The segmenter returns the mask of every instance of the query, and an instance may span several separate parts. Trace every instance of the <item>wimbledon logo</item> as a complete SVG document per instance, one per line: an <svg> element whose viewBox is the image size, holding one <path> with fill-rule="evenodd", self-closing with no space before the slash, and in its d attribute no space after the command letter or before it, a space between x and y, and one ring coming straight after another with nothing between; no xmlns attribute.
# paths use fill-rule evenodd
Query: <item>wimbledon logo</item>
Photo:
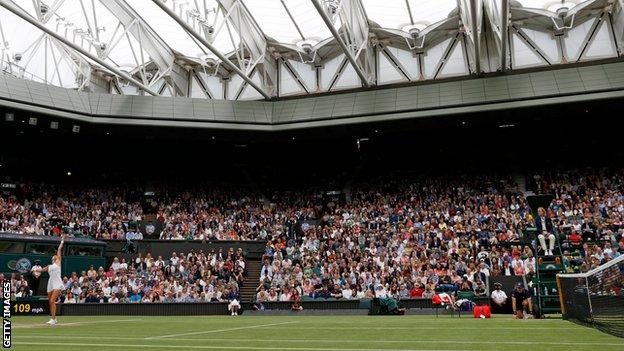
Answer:
<svg viewBox="0 0 624 351"><path fill-rule="evenodd" d="M20 273L28 273L32 265L31 264L30 260L27 258L20 258L18 261L12 260L7 263L7 267L12 270L18 271Z"/></svg>

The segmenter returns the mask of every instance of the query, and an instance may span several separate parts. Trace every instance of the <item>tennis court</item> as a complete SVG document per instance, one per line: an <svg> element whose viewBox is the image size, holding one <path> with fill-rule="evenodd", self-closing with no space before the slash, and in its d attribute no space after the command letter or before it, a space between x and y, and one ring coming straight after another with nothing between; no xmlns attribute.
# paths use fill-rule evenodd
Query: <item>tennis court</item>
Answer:
<svg viewBox="0 0 624 351"><path fill-rule="evenodd" d="M354 351L377 350L494 350L523 348L533 351L548 350L624 350L624 340L592 329L559 319L525 320L513 320L508 316L496 316L491 319L484 319L417 316L343 316L323 317L319 316L283 317L256 316L220 317L179 317L109 316L105 317L59 317L60 324L53 327L45 326L46 317L13 318L13 350L84 350L105 349L128 350L311 350L349 350Z"/></svg>

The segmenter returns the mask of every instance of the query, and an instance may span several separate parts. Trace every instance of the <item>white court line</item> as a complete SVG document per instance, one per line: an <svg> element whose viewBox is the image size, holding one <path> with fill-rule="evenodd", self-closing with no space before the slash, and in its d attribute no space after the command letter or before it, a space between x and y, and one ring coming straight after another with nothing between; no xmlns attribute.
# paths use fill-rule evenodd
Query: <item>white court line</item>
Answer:
<svg viewBox="0 0 624 351"><path fill-rule="evenodd" d="M440 330L440 327L424 327L416 325L412 327L377 327L373 325L360 326L356 327L319 327L312 325L308 327L289 327L288 330L308 330L312 329L317 330L360 330L363 328L371 328L375 330ZM475 327L459 327L444 325L452 330L482 330L485 328L488 330L511 330L515 331L520 330L543 330L547 328L547 330L559 330L575 332L586 327L577 326L573 330L573 326L564 328L537 327L521 327L521 328L509 326L510 327L491 327L487 326ZM266 327L266 329L281 329L274 327Z"/></svg>
<svg viewBox="0 0 624 351"><path fill-rule="evenodd" d="M154 339L171 338L179 336L194 335L214 333L250 329L269 327L295 323L299 323L299 321L290 321L288 322L274 323L261 325L257 325L238 327L221 329L213 330L209 330L194 332L185 333L177 334L172 334L159 336L149 337L143 339Z"/></svg>
<svg viewBox="0 0 624 351"><path fill-rule="evenodd" d="M371 328L375 330L408 330L412 331L417 330L440 330L440 327L425 327L421 326L407 327L379 327L370 325L359 327L319 327L315 326L305 327L289 327L288 330L308 330L312 329L317 330L359 330L363 328ZM485 328L489 330L514 331L519 330L517 327L492 327L485 326L481 327L450 327L454 330L482 330ZM573 333L577 332L581 329L587 329L579 325L573 325L566 328L547 328L547 330L556 330L557 332L566 331ZM281 328L273 327L273 323L268 325L258 326L251 326L254 328L277 329ZM544 330L545 327L522 327L521 330ZM191 335L193 334L177 334L177 336ZM300 321L293 321L285 323L297 323ZM234 329L227 329L223 331L237 330L238 328ZM83 322L86 323L104 323L102 322ZM209 333L217 332L222 330L209 331ZM150 337L145 339L157 338L159 337ZM48 325L42 325L42 327L46 327ZM278 322L276 326L281 325ZM246 329L251 327L242 327ZM206 332L198 332L202 334ZM104 337L108 335L100 335ZM62 324L56 325L61 326Z"/></svg>
<svg viewBox="0 0 624 351"><path fill-rule="evenodd" d="M406 343L424 344L428 343L443 344L497 344L520 345L534 345L538 344L549 345L569 345L614 346L624 346L624 342L620 343L594 342L556 342L534 341L486 341L464 340L439 340L367 340L366 343L382 344L391 343L399 344ZM210 338L209 341L228 342L226 341L245 342L277 342L300 343L362 343L364 340L338 339L334 340L328 339L323 339L311 341L304 339L250 339L228 338ZM60 337L70 339L98 339L107 338L123 340L137 340L137 337L120 337L116 335L79 336L57 335L28 335L27 338L58 338ZM205 341L209 339L193 338L171 338L168 340L177 341Z"/></svg>
<svg viewBox="0 0 624 351"><path fill-rule="evenodd" d="M30 324L22 325L16 324L11 328L20 329L43 328L57 327L72 326L87 325L94 324L107 323L111 323L130 322L141 321L141 319L126 319L124 320L114 320L96 321L76 322L64 323L60 322L53 326L48 325L44 323L40 324Z"/></svg>
<svg viewBox="0 0 624 351"><path fill-rule="evenodd" d="M454 349L450 350L446 349L385 349L363 348L324 348L302 347L298 348L294 347L261 347L251 346L247 347L241 346L218 346L198 345L194 346L184 345L170 345L136 344L117 344L103 343L99 344L89 343L69 343L65 342L59 343L18 342L13 342L13 345L28 345L37 346L43 345L50 346L50 345L73 346L84 346L90 348L99 347L103 347L107 349L114 348L123 348L129 350L133 348L139 348L152 349L156 348L175 349L217 349L222 350L226 349L237 350L283 350L306 351L470 351Z"/></svg>

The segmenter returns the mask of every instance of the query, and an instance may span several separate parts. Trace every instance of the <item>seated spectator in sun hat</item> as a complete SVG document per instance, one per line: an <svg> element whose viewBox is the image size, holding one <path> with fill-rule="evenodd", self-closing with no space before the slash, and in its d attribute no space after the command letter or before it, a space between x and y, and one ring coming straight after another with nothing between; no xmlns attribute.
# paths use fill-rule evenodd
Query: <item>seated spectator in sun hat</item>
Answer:
<svg viewBox="0 0 624 351"><path fill-rule="evenodd" d="M497 282L497 283L493 284L495 289L491 292L490 296L492 300L496 305L501 306L502 306L507 303L508 297L506 293L502 290L502 284Z"/></svg>

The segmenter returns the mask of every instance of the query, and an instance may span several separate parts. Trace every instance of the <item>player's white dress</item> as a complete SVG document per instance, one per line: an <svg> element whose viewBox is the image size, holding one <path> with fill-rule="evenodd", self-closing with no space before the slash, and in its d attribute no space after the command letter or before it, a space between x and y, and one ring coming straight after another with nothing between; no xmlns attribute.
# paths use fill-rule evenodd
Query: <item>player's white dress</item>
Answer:
<svg viewBox="0 0 624 351"><path fill-rule="evenodd" d="M63 282L61 276L61 268L57 263L53 263L48 266L49 280L48 279L47 291L48 293L54 290L63 290L64 288Z"/></svg>

